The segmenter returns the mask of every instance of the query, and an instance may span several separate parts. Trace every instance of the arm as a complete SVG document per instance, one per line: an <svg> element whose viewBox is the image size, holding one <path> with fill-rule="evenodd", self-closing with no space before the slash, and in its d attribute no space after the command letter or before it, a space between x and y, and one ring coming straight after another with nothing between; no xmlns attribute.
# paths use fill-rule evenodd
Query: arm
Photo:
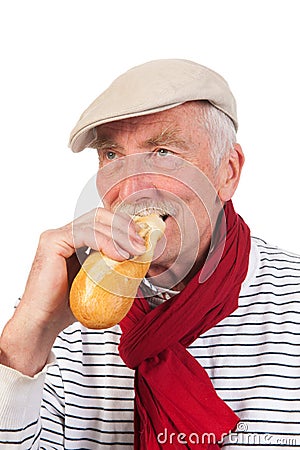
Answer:
<svg viewBox="0 0 300 450"><path fill-rule="evenodd" d="M137 233L134 223L127 217L120 215L115 220L113 214L102 208L100 208L84 215L67 225L61 228L44 232L41 236L38 247L21 301L12 318L4 328L0 341L0 363L31 377L41 371L45 364L57 335L65 328L75 321L68 304L68 300L70 283L79 269L79 265L75 252L75 248L89 247L96 250L100 249L111 258L120 261L124 260L131 254L137 255L145 250L143 240ZM113 219L116 231L112 237L112 231Z"/></svg>
<svg viewBox="0 0 300 450"><path fill-rule="evenodd" d="M0 395L1 399L0 406L0 449L39 449L39 441L42 429L42 423L40 415L41 402L44 390L49 382L45 383L46 373L48 366L41 372L33 377L26 376L15 370L2 365L0 368ZM59 420L59 414L53 415L50 421L55 424L55 431L57 432L59 427L61 432L57 438L55 443L57 447L63 449L62 426L63 421ZM50 390L52 399L50 401L48 392L48 402L56 408L55 411L63 411L63 406L61 401L57 394L54 390ZM49 364L54 363L54 354L49 357ZM50 411L46 411L41 413L50 417ZM57 369L55 365L50 368L50 373ZM59 442L62 446L58 447Z"/></svg>
<svg viewBox="0 0 300 450"><path fill-rule="evenodd" d="M22 299L12 318L4 328L0 341L0 381L0 448L2 444L7 448L39 448L41 428L40 409L46 373L45 365L49 359L51 348L59 332L75 321L69 308L68 301L70 283L78 270L79 266L75 252L75 245L79 248L90 247L94 249L100 249L110 257L120 261L125 259L116 249L115 244L125 252L136 255L144 251L143 242L137 233L134 224L121 215L116 222L118 227L114 244L111 232L113 214L101 209L95 217L95 210L85 215L68 225L56 230L50 230L42 234ZM55 390L50 389L54 397L49 402L49 409L43 402L43 412L52 415L50 421L52 427L63 427L63 406L60 397ZM56 408L57 414L53 420L55 400L61 409ZM73 239L73 227L76 228L76 245ZM59 434L63 437L63 431Z"/></svg>
<svg viewBox="0 0 300 450"><path fill-rule="evenodd" d="M25 376L13 369L4 366L0 366L0 390L1 394L0 413L1 420L0 437L0 449L31 449L48 448L49 442L57 449L64 450L64 413L65 409L64 396L64 389L59 367L55 360L55 355L51 353L47 365L42 372L32 377Z"/></svg>

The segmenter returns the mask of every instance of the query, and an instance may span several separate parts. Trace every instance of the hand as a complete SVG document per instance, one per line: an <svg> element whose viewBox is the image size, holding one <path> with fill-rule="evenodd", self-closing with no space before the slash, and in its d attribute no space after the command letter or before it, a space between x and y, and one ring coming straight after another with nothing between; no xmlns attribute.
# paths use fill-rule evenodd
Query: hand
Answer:
<svg viewBox="0 0 300 450"><path fill-rule="evenodd" d="M68 306L68 299L70 284L80 267L76 262L74 253L76 247L79 258L82 262L83 250L89 247L95 250L100 250L105 254L115 260L122 261L132 255L136 255L145 251L144 241L137 233L136 226L129 216L123 214L115 215L101 207L82 216L65 226L58 229L45 231L41 236L37 251L20 306L29 306L31 316L33 312L33 305L35 320L45 326L49 326L49 319L54 326L55 323L58 332L74 321Z"/></svg>
<svg viewBox="0 0 300 450"><path fill-rule="evenodd" d="M137 234L137 226L127 215L121 214L116 215L102 208L98 208L80 217L73 222L58 229L45 231L40 238L38 247L21 301L13 317L4 329L0 343L2 353L0 358L3 363L23 372L32 375L41 369L45 363L54 341L59 332L75 321L68 304L70 285L80 266L75 252L76 248L79 259L83 258L84 250L89 247L95 250L100 250L111 258L120 261L124 260L131 255L138 255L145 251L143 239Z"/></svg>

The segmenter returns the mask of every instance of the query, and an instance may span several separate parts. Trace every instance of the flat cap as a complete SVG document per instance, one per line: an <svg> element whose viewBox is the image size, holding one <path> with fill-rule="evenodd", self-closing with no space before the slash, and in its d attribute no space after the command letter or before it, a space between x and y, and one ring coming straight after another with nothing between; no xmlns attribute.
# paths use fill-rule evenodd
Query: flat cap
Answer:
<svg viewBox="0 0 300 450"><path fill-rule="evenodd" d="M93 129L102 124L122 119L155 113L175 107L188 101L199 100L206 100L231 118L236 128L238 127L235 99L226 81L219 74L208 68L192 61L180 59L163 59L148 62L131 69L120 76L84 111L71 133L69 145L74 152L79 152L90 145L94 138Z"/></svg>

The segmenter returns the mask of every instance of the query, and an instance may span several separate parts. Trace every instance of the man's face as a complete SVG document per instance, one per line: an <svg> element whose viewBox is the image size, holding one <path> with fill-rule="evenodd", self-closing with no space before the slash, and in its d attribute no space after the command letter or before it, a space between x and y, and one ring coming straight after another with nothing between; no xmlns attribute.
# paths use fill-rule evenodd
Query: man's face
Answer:
<svg viewBox="0 0 300 450"><path fill-rule="evenodd" d="M207 211L215 201L218 190L218 179L212 159L207 133L201 125L199 107L195 102L189 102L169 110L154 114L109 123L99 127L97 131L100 167L97 186L105 207L110 210L144 214L155 210L164 217L166 225L165 237L159 244L155 254L156 258L152 264L149 273L151 277L173 267L180 254L188 272L205 258L209 245L212 231L211 220ZM205 193L202 197L201 190Z"/></svg>

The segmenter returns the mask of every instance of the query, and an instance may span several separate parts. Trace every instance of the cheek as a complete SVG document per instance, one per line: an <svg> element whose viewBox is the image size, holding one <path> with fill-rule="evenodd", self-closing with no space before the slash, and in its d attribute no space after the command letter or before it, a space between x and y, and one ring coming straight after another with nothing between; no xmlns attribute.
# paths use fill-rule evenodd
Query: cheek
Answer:
<svg viewBox="0 0 300 450"><path fill-rule="evenodd" d="M181 208L181 213L179 219L183 242L188 241L195 243L192 245L197 245L197 240L203 238L212 232L212 224L214 220L215 200L216 191L208 189L206 185L197 190L190 188L178 189L178 197L180 198ZM193 242L195 238L196 242Z"/></svg>
<svg viewBox="0 0 300 450"><path fill-rule="evenodd" d="M209 213L208 215L207 209L203 201L196 197L188 199L190 200L186 202L183 223L183 228L185 232L185 237L189 239L193 235L198 234L200 238L200 236L206 231L209 226L210 222Z"/></svg>
<svg viewBox="0 0 300 450"><path fill-rule="evenodd" d="M105 208L110 209L110 207L114 202L118 196L118 187L116 186L112 187L108 187L102 180L97 178L96 183L96 185L97 191L103 203Z"/></svg>

